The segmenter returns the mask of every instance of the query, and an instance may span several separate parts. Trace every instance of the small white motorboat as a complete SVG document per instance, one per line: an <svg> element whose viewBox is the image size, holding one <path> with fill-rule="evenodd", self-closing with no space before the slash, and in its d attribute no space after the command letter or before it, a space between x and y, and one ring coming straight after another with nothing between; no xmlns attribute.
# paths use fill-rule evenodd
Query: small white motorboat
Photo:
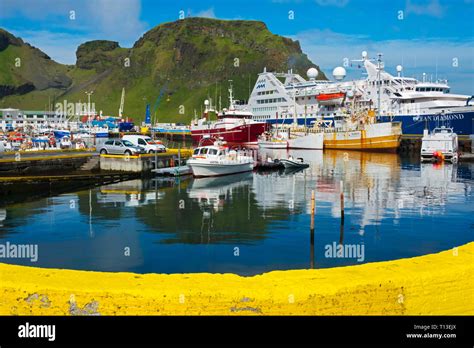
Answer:
<svg viewBox="0 0 474 348"><path fill-rule="evenodd" d="M452 128L443 127L434 128L431 134L425 128L422 140L421 153L421 161L424 162L428 161L437 162L442 161L457 162L458 158L458 137Z"/></svg>
<svg viewBox="0 0 474 348"><path fill-rule="evenodd" d="M305 168L309 167L309 164L304 162L303 158L299 158L295 159L294 158L290 156L288 159L281 159L279 160L283 165L286 169L289 168Z"/></svg>
<svg viewBox="0 0 474 348"><path fill-rule="evenodd" d="M187 161L187 164L191 169L195 177L204 177L219 176L252 171L255 165L254 159L250 156L241 155L236 150L231 150L221 142L218 141L213 144L215 145L198 147L194 150L192 158Z"/></svg>
<svg viewBox="0 0 474 348"><path fill-rule="evenodd" d="M68 149L72 148L72 144L71 140L69 136L65 136L61 138L60 143L60 148L63 149Z"/></svg>

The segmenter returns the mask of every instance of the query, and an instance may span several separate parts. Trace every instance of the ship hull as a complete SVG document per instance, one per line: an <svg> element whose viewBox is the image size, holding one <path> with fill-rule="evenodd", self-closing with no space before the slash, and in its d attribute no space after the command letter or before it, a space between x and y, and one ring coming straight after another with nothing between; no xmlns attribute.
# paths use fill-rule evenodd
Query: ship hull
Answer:
<svg viewBox="0 0 474 348"><path fill-rule="evenodd" d="M437 114L421 115L406 115L393 117L393 121L397 121L402 122L402 130L404 135L410 135L421 136L423 135L423 131L427 126L430 131L437 127L444 126L449 128L453 128L453 131L460 136L467 136L474 133L474 111L448 113L441 115ZM389 118L387 117L382 117L382 120Z"/></svg>
<svg viewBox="0 0 474 348"><path fill-rule="evenodd" d="M324 148L329 149L354 150L376 151L387 152L396 152L400 144L402 131L400 123L396 122L386 122L366 125L364 130L351 131L331 132L324 134Z"/></svg>
<svg viewBox="0 0 474 348"><path fill-rule="evenodd" d="M259 148L274 149L287 149L288 147L288 145L287 141L260 141L259 139L258 144Z"/></svg>
<svg viewBox="0 0 474 348"><path fill-rule="evenodd" d="M192 171L195 177L208 177L221 176L240 173L252 171L254 167L254 163L244 163L228 164L222 165L210 163L203 163L196 161L189 160L188 164Z"/></svg>
<svg viewBox="0 0 474 348"><path fill-rule="evenodd" d="M295 133L291 133L291 137L288 141L288 149L305 149L318 150L322 150L324 145L324 133L307 133L309 134L293 132Z"/></svg>
<svg viewBox="0 0 474 348"><path fill-rule="evenodd" d="M413 136L418 136L422 137L424 128L428 126L429 131L437 127L444 126L449 128L453 128L453 131L460 136L467 136L474 133L474 111L459 111L455 112L446 113L443 115L436 114L418 115L402 115L390 117L388 116L381 116L379 121L384 122L394 121L402 123L402 131L404 135ZM267 119L268 124L294 124L294 119L292 118L280 119ZM319 119L312 117L306 119L306 125L310 126ZM297 121L298 125L305 125L305 118L298 118Z"/></svg>
<svg viewBox="0 0 474 348"><path fill-rule="evenodd" d="M263 123L255 123L236 126L228 128L224 127L217 128L191 128L191 134L193 143L197 144L206 136L217 138L221 138L230 145L256 145L259 137L267 129L267 124L262 122Z"/></svg>

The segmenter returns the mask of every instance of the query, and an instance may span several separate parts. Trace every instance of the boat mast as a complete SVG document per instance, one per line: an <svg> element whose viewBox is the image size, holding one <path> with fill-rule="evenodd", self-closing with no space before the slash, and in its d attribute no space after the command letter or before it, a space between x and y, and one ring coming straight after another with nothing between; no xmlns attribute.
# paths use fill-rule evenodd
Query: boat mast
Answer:
<svg viewBox="0 0 474 348"><path fill-rule="evenodd" d="M233 90L233 88L232 84L233 80L228 80L230 85L229 90L228 88L229 94L229 110L233 110L234 108Z"/></svg>
<svg viewBox="0 0 474 348"><path fill-rule="evenodd" d="M377 67L378 75L377 73L378 85L378 98L377 113L377 117L380 118L381 99L381 59L382 55L380 52L378 55L377 63L378 61Z"/></svg>

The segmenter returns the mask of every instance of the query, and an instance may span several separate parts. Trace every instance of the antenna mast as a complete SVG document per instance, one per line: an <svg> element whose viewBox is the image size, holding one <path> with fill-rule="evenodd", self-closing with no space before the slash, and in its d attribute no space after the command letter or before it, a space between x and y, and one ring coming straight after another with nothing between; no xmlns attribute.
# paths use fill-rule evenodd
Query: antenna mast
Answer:
<svg viewBox="0 0 474 348"><path fill-rule="evenodd" d="M377 66L378 74L377 76L378 80L378 98L377 115L379 119L380 117L381 99L381 79L380 81L381 75L381 64L382 60L381 59L382 55L380 52L378 55L377 63L378 62Z"/></svg>
<svg viewBox="0 0 474 348"><path fill-rule="evenodd" d="M233 90L232 81L234 80L228 80L230 84L229 91L228 89L229 93L229 108L230 110L234 108Z"/></svg>

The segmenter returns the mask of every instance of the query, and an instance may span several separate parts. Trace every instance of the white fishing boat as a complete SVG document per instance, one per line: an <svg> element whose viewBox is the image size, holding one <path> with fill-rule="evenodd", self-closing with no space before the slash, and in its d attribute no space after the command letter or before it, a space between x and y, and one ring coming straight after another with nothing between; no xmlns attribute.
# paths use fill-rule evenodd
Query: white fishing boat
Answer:
<svg viewBox="0 0 474 348"><path fill-rule="evenodd" d="M194 151L192 157L187 162L187 164L191 169L195 177L205 177L226 175L251 171L254 169L255 164L254 159L250 156L242 155L234 150L229 150L229 148L220 142L215 142L214 145L197 147Z"/></svg>
<svg viewBox="0 0 474 348"><path fill-rule="evenodd" d="M435 128L430 135L426 128L422 139L421 154L421 162L430 161L436 162L441 161L457 162L458 158L458 137L452 128L443 127Z"/></svg>
<svg viewBox="0 0 474 348"><path fill-rule="evenodd" d="M286 137L281 133L277 132L273 134L270 132L264 132L259 138L257 143L258 143L259 148L274 149L287 149L288 147L288 142Z"/></svg>
<svg viewBox="0 0 474 348"><path fill-rule="evenodd" d="M289 149L303 149L318 150L322 150L324 145L324 132L312 132L308 129L289 131L288 146Z"/></svg>

